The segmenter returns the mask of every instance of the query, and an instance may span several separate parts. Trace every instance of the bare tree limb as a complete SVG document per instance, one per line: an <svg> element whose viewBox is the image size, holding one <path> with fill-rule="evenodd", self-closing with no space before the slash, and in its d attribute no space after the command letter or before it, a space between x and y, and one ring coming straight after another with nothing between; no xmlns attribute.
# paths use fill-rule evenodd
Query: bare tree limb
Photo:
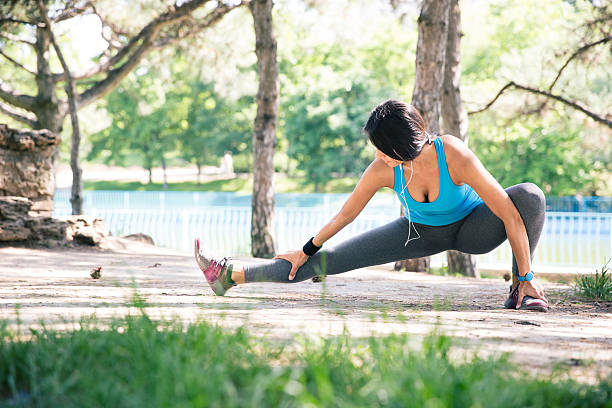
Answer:
<svg viewBox="0 0 612 408"><path fill-rule="evenodd" d="M36 100L33 96L18 93L7 84L0 78L0 98L9 103L17 107L27 110L32 111Z"/></svg>
<svg viewBox="0 0 612 408"><path fill-rule="evenodd" d="M85 14L90 5L90 2L85 2L83 5L75 7L72 5L67 5L65 9L58 15L52 19L54 23L56 23L75 17L75 16Z"/></svg>
<svg viewBox="0 0 612 408"><path fill-rule="evenodd" d="M5 23L12 23L19 24L36 26L37 24L36 22L32 22L24 20L16 19L12 18L8 17L10 18L0 18L0 26Z"/></svg>
<svg viewBox="0 0 612 408"><path fill-rule="evenodd" d="M207 28L211 27L219 21L228 13L234 9L242 6L246 2L241 2L234 5L229 5L221 4L203 18L199 23L187 28L183 26L184 31L175 35L167 35L154 42L153 47L157 48L161 48L181 40L192 36Z"/></svg>
<svg viewBox="0 0 612 408"><path fill-rule="evenodd" d="M89 78L100 73L107 72L131 53L140 45L142 45L142 40L146 38L152 38L156 35L151 36L152 29L164 15L163 15L147 25L114 55L97 65L79 72L73 73L73 78L77 80ZM226 14L235 8L242 6L246 2L242 1L234 5L228 5L221 3L212 11L205 16L202 22L193 26L182 34L175 36L166 36L151 44L150 48L160 48L176 42L180 40L191 36L215 24ZM103 25L109 27L115 33L121 35L127 35L127 33L122 32L104 19L98 12L93 3L88 3L92 8L94 13L99 17ZM164 26L172 24L181 19L189 18L191 11L174 21L163 22L156 29L157 33ZM63 74L59 73L54 73L54 80L59 82L63 80ZM197 0L198 3L203 4L210 0ZM176 12L180 13L180 8L175 8ZM114 45L113 44L107 39L110 45Z"/></svg>
<svg viewBox="0 0 612 408"><path fill-rule="evenodd" d="M0 31L0 37L2 37L14 42L20 42L28 45L34 48L35 44L35 43L17 37L10 33Z"/></svg>
<svg viewBox="0 0 612 408"><path fill-rule="evenodd" d="M0 102L0 112L2 112L13 119L25 124L33 129L37 128L38 123L35 117L28 115L23 114L14 109L10 106Z"/></svg>
<svg viewBox="0 0 612 408"><path fill-rule="evenodd" d="M490 102L482 109L475 111L469 112L469 114L473 114L481 112L489 108L501 95L505 91L510 88L516 88L524 91L543 96L558 101L579 111L580 111L597 122L603 124L612 129L612 120L605 117L590 110L580 102L570 100L561 96L552 93L548 91L523 85L521 85L511 81L502 88L491 102Z"/></svg>
<svg viewBox="0 0 612 408"><path fill-rule="evenodd" d="M469 111L468 114L469 115L480 113L490 108L505 91L512 86L513 86L513 82L510 82L500 89L500 90L494 98L482 108L474 111Z"/></svg>
<svg viewBox="0 0 612 408"><path fill-rule="evenodd" d="M109 43L109 47L101 53L99 57L106 55L112 49L120 49L122 45L118 38L119 35L129 37L128 33L124 31L119 29L113 24L105 19L101 13L99 13L97 9L93 3L89 3L92 9L94 14L100 19L101 23L101 32L100 34L103 39ZM112 34L108 36L105 33L105 28L109 28Z"/></svg>
<svg viewBox="0 0 612 408"><path fill-rule="evenodd" d="M37 73L27 68L23 65L18 62L11 57L7 55L4 51L0 49L0 55L1 55L18 67L29 73L33 75L37 75L35 74Z"/></svg>
<svg viewBox="0 0 612 408"><path fill-rule="evenodd" d="M111 68L125 57L129 55L139 44L142 46L143 39L153 37L161 28L161 26L157 26L154 21L146 26L124 46L113 56L105 61L95 66L80 72L74 74L74 79L84 79L109 70ZM54 74L54 79L58 81L63 80L63 74L59 73L60 74ZM197 0L203 3L209 0Z"/></svg>
<svg viewBox="0 0 612 408"><path fill-rule="evenodd" d="M84 106L114 89L118 84L140 61L146 54L154 48L154 41L157 35L162 28L171 24L180 22L188 18L194 10L198 8L209 0L193 0L178 7L171 6L168 11L155 19L146 26L120 51L105 64L106 68L109 68L126 56L133 50L126 61L120 66L114 69L109 70L106 78L98 82L93 86L81 94L77 101L78 108ZM223 8L228 7L221 3L216 8Z"/></svg>
<svg viewBox="0 0 612 408"><path fill-rule="evenodd" d="M556 76L549 86L547 90L551 91L565 69L569 64L572 60L589 49L598 45L606 43L612 40L612 36L608 36L601 39L597 41L584 45L576 50L566 61L563 65L558 72Z"/></svg>

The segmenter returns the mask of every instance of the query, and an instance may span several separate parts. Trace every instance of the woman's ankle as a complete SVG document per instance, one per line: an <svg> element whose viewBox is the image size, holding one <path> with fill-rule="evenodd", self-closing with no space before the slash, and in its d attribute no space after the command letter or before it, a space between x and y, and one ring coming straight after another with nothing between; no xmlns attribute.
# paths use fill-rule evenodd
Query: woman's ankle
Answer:
<svg viewBox="0 0 612 408"><path fill-rule="evenodd" d="M231 278L234 283L239 284L244 284L245 282L245 276L244 267L240 265L234 265L234 267L231 274Z"/></svg>

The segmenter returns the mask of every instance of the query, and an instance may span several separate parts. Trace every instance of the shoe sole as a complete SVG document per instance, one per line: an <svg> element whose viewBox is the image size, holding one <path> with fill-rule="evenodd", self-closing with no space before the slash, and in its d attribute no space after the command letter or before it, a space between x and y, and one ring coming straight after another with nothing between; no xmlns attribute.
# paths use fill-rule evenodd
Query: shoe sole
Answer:
<svg viewBox="0 0 612 408"><path fill-rule="evenodd" d="M520 306L518 310L535 311L544 312L548 312L549 309L547 305L543 304L543 302L535 301L534 301L532 305L528 305L524 304Z"/></svg>

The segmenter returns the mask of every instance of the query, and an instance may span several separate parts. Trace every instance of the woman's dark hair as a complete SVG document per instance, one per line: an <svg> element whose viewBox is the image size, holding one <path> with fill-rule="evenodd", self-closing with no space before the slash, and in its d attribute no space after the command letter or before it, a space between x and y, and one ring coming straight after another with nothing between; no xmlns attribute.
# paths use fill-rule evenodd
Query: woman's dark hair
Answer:
<svg viewBox="0 0 612 408"><path fill-rule="evenodd" d="M415 159L420 153L425 143L428 141L429 137L425 129L425 122L417 110L412 105L394 100L389 100L380 104L373 109L363 129L366 134L373 145L388 156L396 160L407 161Z"/></svg>

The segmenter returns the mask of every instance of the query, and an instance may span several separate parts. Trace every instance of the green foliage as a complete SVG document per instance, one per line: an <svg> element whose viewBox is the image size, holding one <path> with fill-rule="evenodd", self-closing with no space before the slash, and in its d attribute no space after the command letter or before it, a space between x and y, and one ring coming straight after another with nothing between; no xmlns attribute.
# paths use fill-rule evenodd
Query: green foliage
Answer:
<svg viewBox="0 0 612 408"><path fill-rule="evenodd" d="M273 10L278 47L279 75L281 85L276 166L303 184L302 189L329 190L335 177L360 175L373 157L360 131L372 107L389 97L411 101L417 33L418 5L395 5L407 13L391 8L388 1L340 0L332 2L278 2ZM138 69L99 104L111 121L109 128L98 132L105 116L91 107L80 113L86 143L92 143L88 159L121 165L139 164L148 167L160 165L162 157L174 164L217 165L226 149L234 153L236 171L251 171L251 139L257 81L253 43L252 18L245 7L227 16L203 35L181 42L179 47L149 54ZM551 100L541 107L543 99L519 91L505 92L489 110L469 117L470 145L487 167L505 186L524 181L536 182L548 195L611 194L612 154L609 130L586 119L581 113ZM586 0L541 2L534 8L532 0L502 1L462 2L462 96L468 111L484 106L509 80L546 89L570 54L584 43L598 40L601 33L584 23L603 9ZM552 90L602 113L609 112L612 88L612 56L602 44L573 59ZM102 12L113 14L113 22L131 32L148 20L158 2L143 2L138 9L126 11L105 0L98 5ZM36 87L31 75L10 63L0 64L0 78L10 78L12 87L22 92L33 93ZM0 38L0 47L32 69L36 65L35 55L29 49ZM60 35L59 40L76 67L90 66L66 38ZM6 25L8 32L31 38L32 33ZM27 8L15 6L13 11L23 18ZM53 57L53 70L60 70Z"/></svg>
<svg viewBox="0 0 612 408"><path fill-rule="evenodd" d="M474 137L472 147L487 169L494 175L501 185L505 187L524 182L532 182L538 185L548 195L558 196L575 194L578 186L581 190L593 189L594 177L590 170L594 165L581 146L582 138L578 131L567 131L567 129L548 129L538 126L532 121L527 123L517 121L505 128L499 127L493 138L490 133L484 137ZM482 129L488 130L498 125L493 125Z"/></svg>
<svg viewBox="0 0 612 408"><path fill-rule="evenodd" d="M450 338L435 334L426 337L420 347L407 334L354 340L346 333L338 338L297 340L293 346L284 346L265 338L250 336L244 329L228 332L203 322L186 325L177 320L160 322L151 320L144 311L144 299L136 304L142 314L114 320L106 326L94 320L82 320L78 328L65 331L31 329L31 336L26 340L10 330L5 321L0 328L0 405L16 406L63 407L221 406L225 407L252 406L375 407L382 406L429 407L476 406L499 407L534 406L561 407L607 407L612 397L612 381L606 379L595 385L580 384L570 380L559 381L541 374L535 377L503 359L471 357L457 361L452 358Z"/></svg>
<svg viewBox="0 0 612 408"><path fill-rule="evenodd" d="M165 93L158 77L154 74L134 74L106 98L105 107L112 120L111 126L91 136L92 148L88 156L88 160L100 156L107 164L126 165L128 156L136 152L141 159L141 165L149 170L162 161L162 156L176 147L175 135L180 127L180 120L177 123L175 114L180 105L178 100Z"/></svg>
<svg viewBox="0 0 612 408"><path fill-rule="evenodd" d="M105 107L112 120L111 126L91 136L92 147L87 159L99 158L109 164L126 165L132 161L135 153L137 160L144 168L149 169L164 162L169 156L182 158L184 161L194 163L199 167L205 164L218 164L225 151L237 152L250 150L251 140L251 120L248 115L253 102L252 97L244 97L235 103L222 97L215 93L213 84L187 78L176 80L171 88L167 88L158 70L150 69L143 72L137 72L122 82L121 86L105 98ZM176 64L181 70L181 64Z"/></svg>
<svg viewBox="0 0 612 408"><path fill-rule="evenodd" d="M504 93L488 111L469 116L470 144L487 167L504 186L523 181L534 181L549 195L610 194L609 179L612 168L612 148L609 129L585 119L585 115L562 104L519 91ZM557 1L541 2L537 8L528 0L509 2L489 2L485 5L467 2L462 4L463 21L470 21L469 25L463 25L462 50L462 95L468 110L483 107L509 80L547 90L559 70L575 50L584 44L598 40L600 36L586 21L597 18L599 7L594 7L591 1ZM604 46L591 49L570 63L558 80L552 92L583 103L600 114L609 110L609 91L611 76L608 66L612 63L611 55Z"/></svg>
<svg viewBox="0 0 612 408"><path fill-rule="evenodd" d="M204 83L198 80L192 80L188 84L189 91L184 95L177 96L185 102L186 118L183 122L183 131L178 134L181 141L180 156L188 162L194 163L199 167L207 163L218 165L219 159L227 150L234 153L250 151L252 146L251 135L252 121L249 110L254 102L252 97L244 97L234 103L227 99L222 97L215 92L213 83Z"/></svg>
<svg viewBox="0 0 612 408"><path fill-rule="evenodd" d="M306 97L297 95L287 102L287 109L284 115L285 124L284 129L289 144L288 155L297 161L297 169L305 172L306 182L314 184L316 192L331 179L340 175L358 175L364 170L371 158L365 148L367 142L361 131L373 100L359 84L353 84L350 89L337 89L330 92L314 93Z"/></svg>
<svg viewBox="0 0 612 408"><path fill-rule="evenodd" d="M370 27L376 34L368 39L344 38L342 43L322 41L312 43L308 32L302 32L309 23L298 20L287 20L284 28L291 27L291 33L284 31L280 34L290 37L295 36L295 41L284 42L285 47L279 49L279 66L282 90L279 123L281 142L296 169L305 176L305 183L312 185L315 191L322 191L332 179L348 175L356 177L362 173L373 158L373 151L367 148L368 143L361 130L372 108L382 101L391 97L406 98L414 75L414 65L406 63L406 50L414 50L416 39L413 32L403 29L396 18L390 18L384 29Z"/></svg>
<svg viewBox="0 0 612 408"><path fill-rule="evenodd" d="M596 271L596 274L586 275L581 275L577 277L574 283L574 289L575 293L588 299L604 301L612 301L612 277L609 272L611 271L608 266L612 259L611 257L602 267L600 271Z"/></svg>

